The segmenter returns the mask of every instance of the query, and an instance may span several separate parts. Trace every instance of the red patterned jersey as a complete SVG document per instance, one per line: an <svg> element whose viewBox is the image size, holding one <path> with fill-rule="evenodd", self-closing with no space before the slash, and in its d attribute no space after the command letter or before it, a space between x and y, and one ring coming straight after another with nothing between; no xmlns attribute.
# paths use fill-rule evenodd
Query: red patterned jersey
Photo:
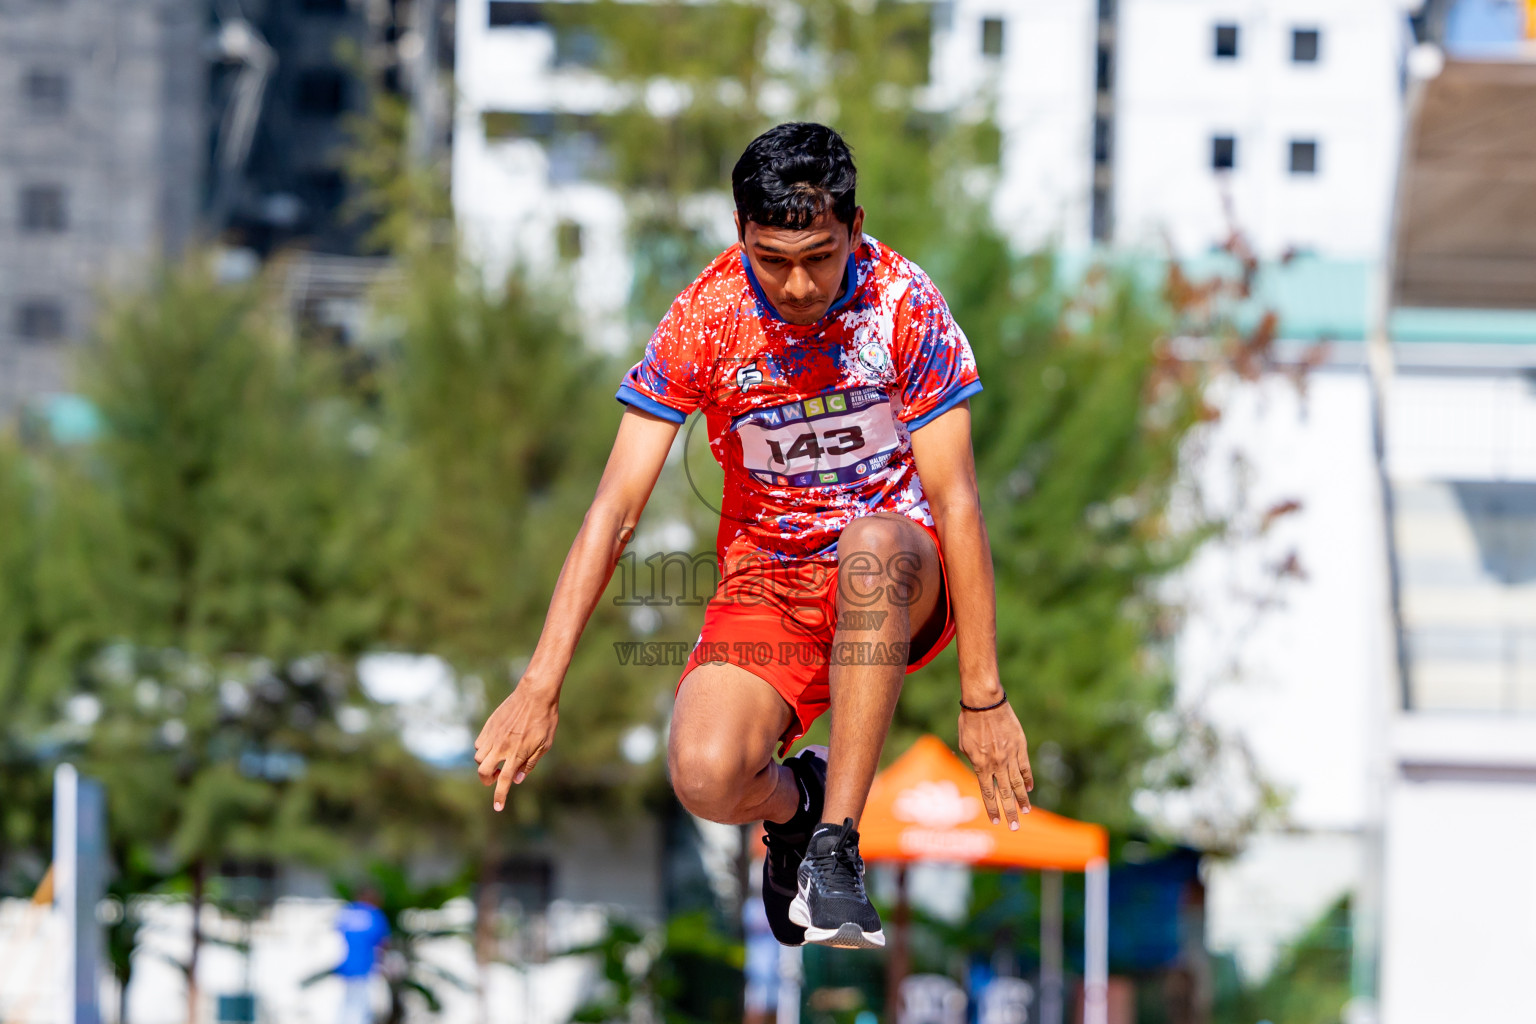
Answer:
<svg viewBox="0 0 1536 1024"><path fill-rule="evenodd" d="M717 554L727 575L759 560L835 562L837 536L857 517L881 511L898 512L930 527L933 523L914 464L909 434L981 389L972 349L933 283L916 265L866 234L850 256L842 294L818 323L801 327L780 319L760 288L739 245L719 255L674 302L616 395L620 401L681 424L696 409L705 414L712 452L726 473Z"/></svg>

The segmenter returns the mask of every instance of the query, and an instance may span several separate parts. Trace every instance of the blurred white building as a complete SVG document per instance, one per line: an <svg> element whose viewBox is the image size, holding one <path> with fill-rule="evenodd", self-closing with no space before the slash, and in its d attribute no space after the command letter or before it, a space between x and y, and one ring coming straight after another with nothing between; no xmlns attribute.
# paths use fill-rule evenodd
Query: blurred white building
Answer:
<svg viewBox="0 0 1536 1024"><path fill-rule="evenodd" d="M1187 582L1200 608L1182 643L1181 690L1246 743L1262 770L1291 795L1285 829L1260 832L1241 857L1212 871L1212 944L1233 949L1259 974L1270 965L1277 946L1346 891L1355 907L1355 1019L1401 1023L1528 1019L1532 1007L1522 968L1536 953L1536 747L1536 489L1536 233L1528 168L1536 151L1536 41L1468 46L1455 27L1510 13L1515 5L1481 2L1477 20L1456 4L1442 12L1448 61L1437 48L1415 51L1404 148L1394 175L1395 211L1377 287L1353 288L1359 320L1335 319L1335 358L1313 375L1304 399L1276 380L1234 393L1215 444L1249 456L1255 504L1282 498L1301 500L1304 510L1244 552L1208 549ZM1288 585L1278 609L1248 630L1221 606L1252 586L1263 563L1295 552L1306 575ZM1241 685L1223 687L1223 664ZM1284 297L1306 306L1308 289Z"/></svg>
<svg viewBox="0 0 1536 1024"><path fill-rule="evenodd" d="M959 0L934 5L931 101L941 109L964 110L986 103L1002 134L1000 180L993 209L998 223L1020 249L1053 245L1076 252L1087 248L1093 240L1095 162L1094 141L1095 108L1102 96L1094 78L1100 28L1100 6L1089 0Z"/></svg>
<svg viewBox="0 0 1536 1024"><path fill-rule="evenodd" d="M582 56L557 50L557 38L540 3L503 0L458 0L456 9L455 80L457 103L453 135L451 188L455 213L468 245L493 277L503 275L515 265L545 270L565 256L575 269L575 285L588 327L604 335L615 349L625 343L616 323L628 296L631 270L624 239L626 218L621 197L595 180L599 153L595 135L579 130L556 132L556 115L589 116L609 108L615 101L612 87L588 68Z"/></svg>
<svg viewBox="0 0 1536 1024"><path fill-rule="evenodd" d="M582 119L612 108L617 98L611 85L593 72L579 34L553 28L545 4L500 0L458 0L456 65L458 102L453 151L453 206L469 241L494 275L517 263L536 268L551 266L557 255L571 257L584 313L600 317L616 314L626 301L631 272L625 244L625 211L618 195L598 183L602 144ZM1003 131L1002 179L996 205L997 218L1021 247L1055 244L1080 251L1091 242L1097 10L1089 0L1056 3L961 1L931 4L931 73L927 101L939 109L994 114ZM721 179L718 202L701 202L697 215L717 231L722 249L733 241L728 180ZM645 101L654 113L662 114L682 101L668 83L658 81L646 90Z"/></svg>
<svg viewBox="0 0 1536 1024"><path fill-rule="evenodd" d="M1391 336L1398 371L1383 386L1386 426L1383 466L1391 500L1387 509L1396 600L1391 608L1400 670L1385 728L1382 762L1381 987L1383 1018L1392 1024L1438 1021L1529 1019L1534 1005L1525 969L1536 957L1536 564L1536 216L1534 164L1536 144L1536 12L1515 4L1465 0L1448 11L1444 68L1427 61L1402 162L1390 280Z"/></svg>
<svg viewBox="0 0 1536 1024"><path fill-rule="evenodd" d="M1122 246L1159 246L1165 237L1183 255L1221 244L1234 226L1246 233L1261 256L1272 258L1292 249L1339 258L1378 259L1384 247L1402 105L1401 66L1410 38L1405 0L1122 0L1114 34L1113 179L1113 241Z"/></svg>
<svg viewBox="0 0 1536 1024"><path fill-rule="evenodd" d="M1100 243L1190 255L1206 252L1239 226L1266 257L1294 250L1347 259L1377 259L1383 247L1402 102L1402 63L1409 37L1404 0L1052 0L957 0L930 4L932 32L928 103L940 110L992 113L1003 133L996 219L1020 248L1053 244L1070 253ZM535 267L552 265L557 254L573 256L583 305L610 313L622 306L629 282L622 203L598 182L602 144L582 119L613 107L614 88L591 70L592 54L575 32L555 30L545 4L515 0L459 0L456 19L458 108L454 135L453 194L460 222L494 273L519 260ZM661 114L682 102L676 91L659 81L646 91L647 106ZM700 217L719 219L722 246L731 240L728 203L701 209Z"/></svg>

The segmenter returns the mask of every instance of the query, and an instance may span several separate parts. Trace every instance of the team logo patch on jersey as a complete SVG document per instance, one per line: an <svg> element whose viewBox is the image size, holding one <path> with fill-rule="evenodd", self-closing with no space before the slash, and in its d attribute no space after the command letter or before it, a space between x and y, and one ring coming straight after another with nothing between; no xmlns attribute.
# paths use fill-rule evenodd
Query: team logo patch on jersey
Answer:
<svg viewBox="0 0 1536 1024"><path fill-rule="evenodd" d="M882 376L890 369L890 357L884 346L877 342L868 342L858 350L858 359L865 368L878 376Z"/></svg>
<svg viewBox="0 0 1536 1024"><path fill-rule="evenodd" d="M745 391L756 385L763 383L764 378L755 361L738 369L735 378L738 389Z"/></svg>

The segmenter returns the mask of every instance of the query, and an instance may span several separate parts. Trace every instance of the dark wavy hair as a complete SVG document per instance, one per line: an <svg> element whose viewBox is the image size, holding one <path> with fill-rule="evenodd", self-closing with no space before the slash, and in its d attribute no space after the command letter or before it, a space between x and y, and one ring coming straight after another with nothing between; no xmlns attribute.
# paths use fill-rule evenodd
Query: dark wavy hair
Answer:
<svg viewBox="0 0 1536 1024"><path fill-rule="evenodd" d="M850 149L837 132L822 124L802 122L780 124L757 137L748 145L732 171L733 198L744 229L747 220L766 227L804 229L830 207L836 219L851 228L856 208L855 194L856 170Z"/></svg>

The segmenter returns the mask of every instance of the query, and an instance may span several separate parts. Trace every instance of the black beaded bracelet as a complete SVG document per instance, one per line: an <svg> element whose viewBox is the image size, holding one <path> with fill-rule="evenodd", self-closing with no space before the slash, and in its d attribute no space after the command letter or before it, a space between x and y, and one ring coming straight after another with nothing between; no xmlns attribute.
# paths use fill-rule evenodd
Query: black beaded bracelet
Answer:
<svg viewBox="0 0 1536 1024"><path fill-rule="evenodd" d="M1005 691L1003 697L994 704L983 707L972 707L960 701L960 706L963 710L973 712L982 712L992 710L1002 706L1008 699Z"/></svg>

